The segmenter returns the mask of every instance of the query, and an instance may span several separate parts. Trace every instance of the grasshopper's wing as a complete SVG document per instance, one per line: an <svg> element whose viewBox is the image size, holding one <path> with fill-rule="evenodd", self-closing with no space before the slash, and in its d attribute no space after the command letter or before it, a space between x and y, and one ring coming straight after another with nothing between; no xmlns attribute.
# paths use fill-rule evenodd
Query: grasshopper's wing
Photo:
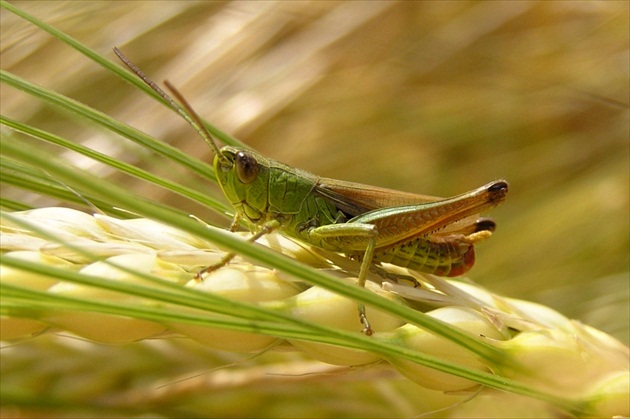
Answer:
<svg viewBox="0 0 630 419"><path fill-rule="evenodd" d="M340 211L352 217L360 215L372 210L433 202L442 200L442 198L405 192L356 183L324 178L320 178L315 188L315 193L319 194L335 204Z"/></svg>

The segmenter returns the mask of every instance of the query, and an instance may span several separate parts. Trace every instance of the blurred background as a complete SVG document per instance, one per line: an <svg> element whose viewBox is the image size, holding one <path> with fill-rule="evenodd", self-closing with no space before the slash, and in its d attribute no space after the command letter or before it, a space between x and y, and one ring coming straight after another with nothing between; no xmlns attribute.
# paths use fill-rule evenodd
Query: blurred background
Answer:
<svg viewBox="0 0 630 419"><path fill-rule="evenodd" d="M477 247L477 264L468 277L497 293L542 303L615 336L627 345L629 337L629 18L629 2L485 2L463 1L417 2L290 2L13 2L14 4L116 61L111 49L115 45L157 82L167 79L177 86L203 118L269 157L323 176L436 196L453 196L502 177L511 183L507 201L491 213L499 226L493 238ZM212 153L191 128L178 117L62 43L6 10L1 10L1 68L87 104L211 163ZM79 122L18 91L1 86L2 114L79 142L211 194L219 193L216 187L111 134ZM74 164L152 197L206 219L204 209L161 190L151 190L86 159L67 154ZM402 416L418 414L422 409L401 395L391 402ZM38 207L56 203L31 195L20 198ZM339 416L354 415L331 407L341 395L327 394L330 411ZM347 391L371 392L355 378ZM261 416L274 414L255 408Z"/></svg>

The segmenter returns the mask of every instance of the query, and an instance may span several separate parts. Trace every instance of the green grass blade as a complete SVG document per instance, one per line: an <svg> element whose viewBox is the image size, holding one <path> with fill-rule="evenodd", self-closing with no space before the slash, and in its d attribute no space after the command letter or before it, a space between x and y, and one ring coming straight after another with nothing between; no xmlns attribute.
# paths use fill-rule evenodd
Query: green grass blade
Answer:
<svg viewBox="0 0 630 419"><path fill-rule="evenodd" d="M158 176L132 165L98 152L76 143L64 139L58 136L4 117L0 117L0 123L17 131L38 139L48 142L79 153L92 159L117 169L121 172L149 182L176 193L184 197L203 204L213 209L222 215L231 210L224 203L209 196L198 192L192 189Z"/></svg>

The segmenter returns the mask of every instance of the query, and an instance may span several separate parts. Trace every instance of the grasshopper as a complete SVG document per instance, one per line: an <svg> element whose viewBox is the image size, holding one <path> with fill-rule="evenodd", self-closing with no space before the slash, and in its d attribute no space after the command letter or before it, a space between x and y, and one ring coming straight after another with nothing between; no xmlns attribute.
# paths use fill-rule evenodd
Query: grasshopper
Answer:
<svg viewBox="0 0 630 419"><path fill-rule="evenodd" d="M215 153L213 165L221 189L235 210L235 215L229 230L235 232L243 218L249 223L254 234L248 239L252 242L276 229L291 237L322 249L344 254L361 262L357 284L364 287L369 269L381 263L388 263L426 273L450 277L464 274L473 266L475 258L474 244L489 237L495 229L495 222L488 218L480 218L478 214L492 208L505 200L509 184L503 180L497 180L466 193L445 199L321 177L265 157L251 150L230 146L219 147L197 114L178 91L166 80L165 84L180 103L176 102L118 50L113 50L124 64L154 90L198 132ZM226 265L235 255L228 253L221 261L200 271L196 278ZM359 305L359 316L365 335L373 334L363 305Z"/></svg>

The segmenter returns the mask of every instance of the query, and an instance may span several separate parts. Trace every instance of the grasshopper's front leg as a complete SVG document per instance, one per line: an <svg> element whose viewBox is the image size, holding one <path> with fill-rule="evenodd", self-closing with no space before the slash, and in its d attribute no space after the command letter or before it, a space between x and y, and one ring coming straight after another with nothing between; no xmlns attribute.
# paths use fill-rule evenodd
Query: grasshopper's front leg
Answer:
<svg viewBox="0 0 630 419"><path fill-rule="evenodd" d="M201 282L203 275L212 272L221 268L228 264L236 255L236 253L230 252L225 255L220 261L212 265L208 266L196 273L195 280ZM260 230L247 239L248 242L254 242L259 239L259 238L276 230L280 227L280 222L274 219L263 224ZM233 233L238 227L241 216L237 212L228 230Z"/></svg>
<svg viewBox="0 0 630 419"><path fill-rule="evenodd" d="M375 226L371 224L353 223L345 223L341 224L332 224L318 227L310 230L309 236L318 241L334 238L336 239L345 238L364 238L368 240L365 252L363 256L357 283L360 287L365 287L368 272L373 258L378 232ZM364 304L358 304L359 318L363 326L363 332L369 336L373 334L373 330L368 321Z"/></svg>

